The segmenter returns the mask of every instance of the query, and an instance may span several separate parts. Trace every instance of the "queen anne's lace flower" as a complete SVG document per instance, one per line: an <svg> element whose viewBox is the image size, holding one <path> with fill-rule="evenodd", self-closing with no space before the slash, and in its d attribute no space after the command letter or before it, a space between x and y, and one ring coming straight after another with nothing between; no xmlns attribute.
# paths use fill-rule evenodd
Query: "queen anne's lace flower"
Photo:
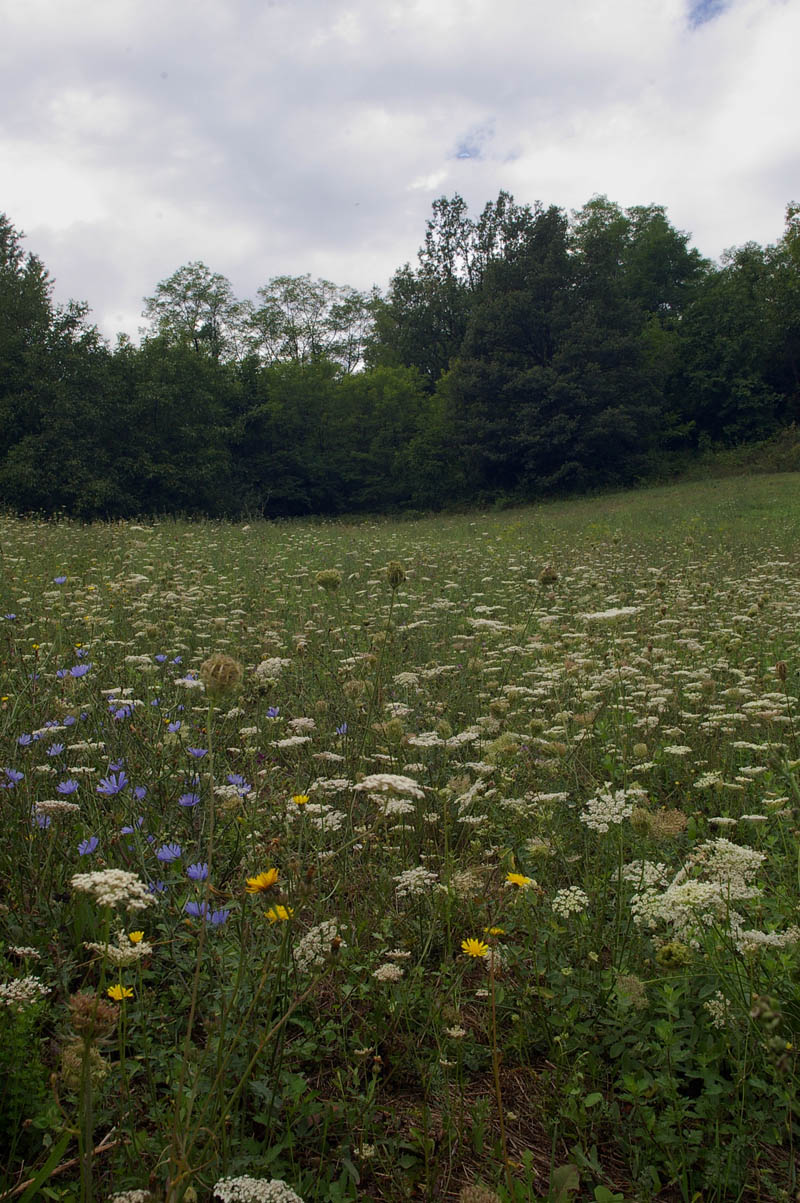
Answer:
<svg viewBox="0 0 800 1203"><path fill-rule="evenodd" d="M214 1187L214 1198L220 1200L220 1203L303 1203L302 1199L284 1180L256 1178L245 1176L221 1179Z"/></svg>
<svg viewBox="0 0 800 1203"><path fill-rule="evenodd" d="M136 874L114 868L85 874L72 875L71 883L73 890L90 894L100 905L109 906L123 905L128 911L142 910L154 902L154 896L149 893L146 886Z"/></svg>

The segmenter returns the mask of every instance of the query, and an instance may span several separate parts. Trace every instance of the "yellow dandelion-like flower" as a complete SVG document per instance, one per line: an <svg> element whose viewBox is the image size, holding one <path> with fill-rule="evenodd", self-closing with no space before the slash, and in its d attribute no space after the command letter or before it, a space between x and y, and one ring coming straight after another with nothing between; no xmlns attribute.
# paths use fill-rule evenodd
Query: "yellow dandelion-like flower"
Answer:
<svg viewBox="0 0 800 1203"><path fill-rule="evenodd" d="M125 987L120 984L116 984L108 987L107 992L108 997L118 1002L134 996L134 992L132 988Z"/></svg>
<svg viewBox="0 0 800 1203"><path fill-rule="evenodd" d="M294 912L292 908L278 904L266 911L266 916L271 924L278 922L285 922L292 918Z"/></svg>
<svg viewBox="0 0 800 1203"><path fill-rule="evenodd" d="M486 957L489 952L489 946L484 942L475 938L467 938L461 942L462 951L467 955L471 957Z"/></svg>
<svg viewBox="0 0 800 1203"><path fill-rule="evenodd" d="M131 943L136 944L140 943L143 939L144 935L144 931L133 931L128 933L128 938Z"/></svg>
<svg viewBox="0 0 800 1203"><path fill-rule="evenodd" d="M505 934L505 929L496 925L491 927L485 927L483 932L492 936L497 936Z"/></svg>
<svg viewBox="0 0 800 1203"><path fill-rule="evenodd" d="M306 805L309 801L309 796L305 794L296 794L292 796L292 800L296 805L301 806Z"/></svg>
<svg viewBox="0 0 800 1203"><path fill-rule="evenodd" d="M266 892L273 888L277 884L279 877L279 871L273 867L259 874L254 877L246 879L246 892L250 894L256 894Z"/></svg>
<svg viewBox="0 0 800 1203"><path fill-rule="evenodd" d="M510 872L507 873L506 882L521 889L527 889L535 885L534 879L520 873Z"/></svg>

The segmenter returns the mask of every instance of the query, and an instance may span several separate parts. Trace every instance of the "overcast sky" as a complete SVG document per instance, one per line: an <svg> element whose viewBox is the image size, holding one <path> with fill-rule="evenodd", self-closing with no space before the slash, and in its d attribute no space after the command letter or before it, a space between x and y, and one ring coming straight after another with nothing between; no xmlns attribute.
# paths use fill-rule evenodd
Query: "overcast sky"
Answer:
<svg viewBox="0 0 800 1203"><path fill-rule="evenodd" d="M394 269L416 257L434 198L459 192L476 213L503 188L522 203L539 200L571 211L599 192L624 205L658 203L704 254L716 258L728 246L777 241L783 230L785 204L800 195L800 89L796 57L800 39L799 0L76 0L0 0L0 206L56 279L55 298L86 300L105 335L140 330L142 298L181 264L197 259L226 276L243 299L274 275L309 273L360 288L386 287Z"/></svg>

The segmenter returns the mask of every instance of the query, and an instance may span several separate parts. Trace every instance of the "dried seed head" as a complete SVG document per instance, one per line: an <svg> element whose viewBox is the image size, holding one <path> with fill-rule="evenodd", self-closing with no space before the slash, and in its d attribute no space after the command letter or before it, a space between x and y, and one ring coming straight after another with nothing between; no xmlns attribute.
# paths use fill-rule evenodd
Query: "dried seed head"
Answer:
<svg viewBox="0 0 800 1203"><path fill-rule="evenodd" d="M386 573L388 582L391 588L395 590L406 580L406 573L402 564L397 561L390 561L386 567Z"/></svg>
<svg viewBox="0 0 800 1203"><path fill-rule="evenodd" d="M327 592L334 593L338 590L342 582L342 577L340 572L335 569L327 569L319 571L316 575L316 583Z"/></svg>
<svg viewBox="0 0 800 1203"><path fill-rule="evenodd" d="M779 681L784 682L787 680L788 672L788 667L785 661L778 661L775 666L775 675Z"/></svg>
<svg viewBox="0 0 800 1203"><path fill-rule="evenodd" d="M243 675L243 670L240 663L224 653L215 653L203 662L200 667L199 674L208 694L212 696L234 691L241 683Z"/></svg>
<svg viewBox="0 0 800 1203"><path fill-rule="evenodd" d="M109 1034L115 1028L119 1012L119 1008L111 1003L88 992L78 992L69 998L70 1024L75 1033L90 1042L98 1038Z"/></svg>
<svg viewBox="0 0 800 1203"><path fill-rule="evenodd" d="M548 562L543 568L539 576L539 583L543 586L555 584L559 580L559 575L553 564Z"/></svg>
<svg viewBox="0 0 800 1203"><path fill-rule="evenodd" d="M81 1086L84 1058L88 1059L88 1074L92 1087L97 1088L108 1075L110 1067L94 1045L86 1045L83 1039L79 1038L65 1046L62 1052L60 1072L62 1080L69 1091L77 1092Z"/></svg>
<svg viewBox="0 0 800 1203"><path fill-rule="evenodd" d="M460 1190L458 1203L500 1203L500 1199L498 1195L489 1189L478 1184L473 1184L462 1188L461 1192Z"/></svg>

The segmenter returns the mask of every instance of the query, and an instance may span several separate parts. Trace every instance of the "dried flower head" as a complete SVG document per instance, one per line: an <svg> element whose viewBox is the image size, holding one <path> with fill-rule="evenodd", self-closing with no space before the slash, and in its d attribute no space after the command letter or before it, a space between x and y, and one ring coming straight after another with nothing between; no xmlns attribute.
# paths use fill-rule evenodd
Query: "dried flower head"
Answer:
<svg viewBox="0 0 800 1203"><path fill-rule="evenodd" d="M88 1074L92 1087L97 1088L109 1074L109 1065L103 1058L95 1045L91 1044L87 1046L83 1038L79 1038L66 1045L62 1051L60 1071L62 1080L69 1091L76 1092L80 1089L82 1078L84 1058L88 1060Z"/></svg>
<svg viewBox="0 0 800 1203"><path fill-rule="evenodd" d="M215 653L201 664L199 672L200 678L210 696L217 696L236 690L241 683L243 676L242 665L231 657L223 653Z"/></svg>
<svg viewBox="0 0 800 1203"><path fill-rule="evenodd" d="M342 574L336 569L326 569L319 571L316 575L316 583L325 591L331 593L335 593L341 585L342 581Z"/></svg>
<svg viewBox="0 0 800 1203"><path fill-rule="evenodd" d="M395 590L406 580L406 573L402 564L398 561L390 561L386 567L386 574L388 582L391 588Z"/></svg>
<svg viewBox="0 0 800 1203"><path fill-rule="evenodd" d="M70 1024L75 1033L90 1042L107 1035L115 1028L119 1012L117 1007L90 992L83 991L73 994L69 1000Z"/></svg>

